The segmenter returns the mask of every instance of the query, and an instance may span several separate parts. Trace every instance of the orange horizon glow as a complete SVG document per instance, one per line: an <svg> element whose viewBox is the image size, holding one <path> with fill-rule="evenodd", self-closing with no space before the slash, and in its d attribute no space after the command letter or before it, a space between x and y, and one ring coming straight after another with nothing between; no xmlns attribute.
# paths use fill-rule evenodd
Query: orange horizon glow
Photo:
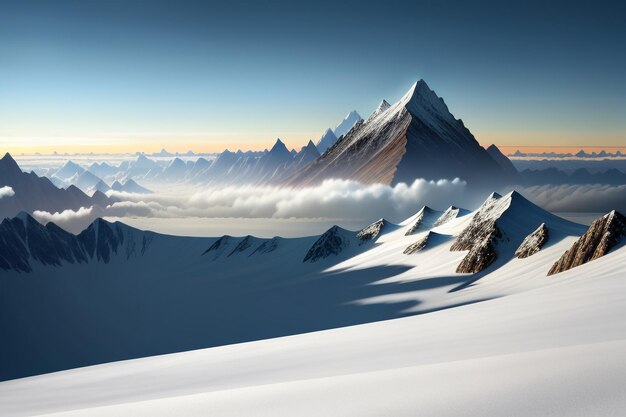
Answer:
<svg viewBox="0 0 626 417"><path fill-rule="evenodd" d="M311 139L316 142L319 134L296 132L262 133L254 135L210 134L189 135L194 137L185 137L185 135L153 135L141 137L61 137L0 137L0 151L17 155L52 154L131 154L142 152L147 154L156 153L164 149L170 152L183 154L190 150L196 153L218 153L228 149L232 151L243 150L261 151L273 147L277 137L281 139L289 149L299 150ZM593 140L589 140L590 134L582 132L568 134L562 133L524 132L479 132L476 137L481 145L485 147L495 143L504 154L512 154L518 149L525 153L535 153L552 152L573 154L582 149L586 152L598 152L602 150L613 153L619 150L626 154L626 136L619 133L596 133Z"/></svg>

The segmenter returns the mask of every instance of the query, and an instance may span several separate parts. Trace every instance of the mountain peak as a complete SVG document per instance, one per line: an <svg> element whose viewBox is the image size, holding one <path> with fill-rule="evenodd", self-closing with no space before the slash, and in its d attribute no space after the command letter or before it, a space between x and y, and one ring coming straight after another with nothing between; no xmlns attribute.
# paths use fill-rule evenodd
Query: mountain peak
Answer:
<svg viewBox="0 0 626 417"><path fill-rule="evenodd" d="M277 138L277 139L274 145L271 149L270 152L276 153L277 152L285 152L289 153L288 149L287 148L280 138Z"/></svg>
<svg viewBox="0 0 626 417"><path fill-rule="evenodd" d="M15 161L9 152L6 152L2 159L0 159L0 161L5 162L11 162L9 161L15 162Z"/></svg>
<svg viewBox="0 0 626 417"><path fill-rule="evenodd" d="M383 113L391 107L391 106L384 98L379 104L372 114L371 114L367 120L367 122L368 122L375 118L379 115Z"/></svg>
<svg viewBox="0 0 626 417"><path fill-rule="evenodd" d="M35 220L33 218L28 212L24 211L20 211L14 218L18 219L25 223L31 219Z"/></svg>
<svg viewBox="0 0 626 417"><path fill-rule="evenodd" d="M0 158L0 168L15 170L21 171L17 163L10 154L8 151L1 160Z"/></svg>
<svg viewBox="0 0 626 417"><path fill-rule="evenodd" d="M377 107L377 110L385 111L387 109L391 106L389 102L387 102L384 98L379 104Z"/></svg>
<svg viewBox="0 0 626 417"><path fill-rule="evenodd" d="M75 168L73 167L78 167L80 166L71 160L68 160L64 165L64 167L68 167Z"/></svg>
<svg viewBox="0 0 626 417"><path fill-rule="evenodd" d="M354 111L349 112L339 125L333 130L334 135L338 138L343 135L350 131L350 130L355 124L361 120L363 120L356 110L352 110Z"/></svg>
<svg viewBox="0 0 626 417"><path fill-rule="evenodd" d="M421 79L412 85L412 86L401 100L407 109L412 113L419 112L419 108L429 107L439 113L445 115L450 115L449 111L443 99L434 92L423 79Z"/></svg>
<svg viewBox="0 0 626 417"><path fill-rule="evenodd" d="M335 144L338 138L335 134L332 129L328 128L321 137L318 141L316 146L319 152L322 153Z"/></svg>

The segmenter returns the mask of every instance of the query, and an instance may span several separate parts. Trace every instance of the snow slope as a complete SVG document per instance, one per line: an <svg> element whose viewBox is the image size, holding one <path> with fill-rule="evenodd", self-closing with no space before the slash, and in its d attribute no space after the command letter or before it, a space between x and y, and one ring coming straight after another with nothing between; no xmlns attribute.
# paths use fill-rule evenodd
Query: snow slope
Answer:
<svg viewBox="0 0 626 417"><path fill-rule="evenodd" d="M621 389L626 381L626 334L623 267L626 262L626 246L620 244L603 257L554 276L546 276L551 265L586 229L547 213L514 193L501 197L494 194L474 213L451 208L444 214L423 209L396 226L382 219L357 233L333 228L321 237L295 239L240 237L201 240L154 235L144 255L128 258L125 244L140 239L141 231L121 229L129 236L110 261L39 267L29 275L4 272L0 317L15 317L19 310L19 329L32 325L27 333L11 334L11 327L2 328L7 337L1 357L16 360L21 351L7 352L7 346L41 348L43 357L52 358L65 348L69 357L85 355L113 345L140 348L134 354L176 349L176 343L186 338L188 348L235 343L220 347L111 363L9 381L0 382L0 415L22 416L55 413L74 416L259 415L277 416L308 415L434 415L439 416L620 415L626 403ZM457 240L471 241L476 225L491 224L492 219L501 233L493 242L498 260L476 275L454 272L467 252L449 250ZM538 252L519 260L512 252L542 222L549 229L549 239ZM425 248L407 255L403 250L428 234ZM316 244L328 257L302 262ZM77 334L76 346L49 338L61 339ZM412 228L419 217L431 228ZM60 327L40 327L51 320L59 320ZM44 308L28 301L45 299ZM77 327L76 315L87 327ZM55 333L68 328L71 335Z"/></svg>
<svg viewBox="0 0 626 417"><path fill-rule="evenodd" d="M169 416L173 415L266 416L373 415L424 416L531 416L621 416L626 403L622 388L626 382L626 323L620 319L626 312L623 296L626 286L622 270L626 254L623 249L594 262L551 278L540 277L518 264L514 274L497 277L501 284L538 280L546 281L534 289L508 296L413 317L256 342L108 364L8 382L0 383L0 415L22 416L48 414L74 416Z"/></svg>

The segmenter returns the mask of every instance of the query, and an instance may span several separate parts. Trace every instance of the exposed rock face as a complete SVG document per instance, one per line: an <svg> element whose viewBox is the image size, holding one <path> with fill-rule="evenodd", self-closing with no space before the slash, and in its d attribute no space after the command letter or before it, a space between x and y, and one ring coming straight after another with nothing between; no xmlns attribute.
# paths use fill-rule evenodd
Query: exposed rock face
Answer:
<svg viewBox="0 0 626 417"><path fill-rule="evenodd" d="M229 254L228 257L229 257L237 253L243 252L243 251L247 249L252 245L252 241L253 237L251 235L247 235L247 236L243 238Z"/></svg>
<svg viewBox="0 0 626 417"><path fill-rule="evenodd" d="M315 161L286 180L287 184L294 186L318 184L329 178L349 179L369 184L373 183L396 184L400 182L411 183L417 178L434 179L459 177L472 183L499 183L507 181L507 174L477 141L461 120L454 118L443 100L432 91L424 81L420 80L412 86L402 99L389 107L383 104L378 112L366 122L358 123Z"/></svg>
<svg viewBox="0 0 626 417"><path fill-rule="evenodd" d="M453 219L457 217L460 213L460 209L454 206L451 206L437 219L433 225L433 227L437 227L444 224Z"/></svg>
<svg viewBox="0 0 626 417"><path fill-rule="evenodd" d="M369 241L375 240L381 233L388 223L386 220L381 218L377 221L371 224L363 229L356 234L357 238L361 239L362 243Z"/></svg>
<svg viewBox="0 0 626 417"><path fill-rule="evenodd" d="M403 252L405 254L409 255L417 252L420 251L425 248L427 243L430 236L430 232L428 234L406 248Z"/></svg>
<svg viewBox="0 0 626 417"><path fill-rule="evenodd" d="M608 253L610 249L617 245L626 234L626 219L620 212L612 211L593 222L588 229L561 257L549 270L548 275L553 275L570 269L601 257Z"/></svg>
<svg viewBox="0 0 626 417"><path fill-rule="evenodd" d="M527 236L517 249L515 253L515 257L522 259L531 256L539 251L547 241L549 236L549 233L545 223L542 223L533 233Z"/></svg>
<svg viewBox="0 0 626 417"><path fill-rule="evenodd" d="M366 123L367 123L374 119L391 107L391 103L390 105L385 99L383 99L375 110L368 118L365 122Z"/></svg>
<svg viewBox="0 0 626 417"><path fill-rule="evenodd" d="M74 235L62 229L53 223L42 225L29 215L23 212L13 219L5 219L0 225L0 269L27 272L32 272L31 260L47 265L59 266L63 263L80 263L87 262L92 259L106 263L110 262L112 256L123 250L128 260L132 255L143 254L152 241L153 233L139 231L118 223L109 223L101 219L97 219L86 229L78 235Z"/></svg>
<svg viewBox="0 0 626 417"><path fill-rule="evenodd" d="M466 255L458 266L456 272L459 273L477 273L482 271L494 262L497 257L494 246L491 241L491 239L487 237L471 247L470 252Z"/></svg>
<svg viewBox="0 0 626 417"><path fill-rule="evenodd" d="M413 235L417 231L424 225L426 218L435 213L430 207L425 206L420 210L419 214L412 225L405 234L405 236Z"/></svg>
<svg viewBox="0 0 626 417"><path fill-rule="evenodd" d="M459 273L476 273L481 271L494 262L496 258L495 241L503 236L496 224L496 221L501 213L494 212L496 203L500 196L494 193L483 205L479 211L475 214L470 224L464 229L450 248L451 251L456 251L469 250L469 252L458 266L456 272Z"/></svg>
<svg viewBox="0 0 626 417"><path fill-rule="evenodd" d="M279 238L277 237L273 237L273 238L260 244L249 256L251 256L255 254L263 254L272 252L276 250L279 246Z"/></svg>
<svg viewBox="0 0 626 417"><path fill-rule="evenodd" d="M227 245L228 245L232 237L228 235L224 235L214 242L203 254L204 255L210 252L218 251L218 250L222 249Z"/></svg>
<svg viewBox="0 0 626 417"><path fill-rule="evenodd" d="M318 239L309 250L302 262L315 262L319 260L327 258L332 255L337 255L343 251L350 244L350 240L347 235L347 231L344 230L335 225L328 230L318 238Z"/></svg>

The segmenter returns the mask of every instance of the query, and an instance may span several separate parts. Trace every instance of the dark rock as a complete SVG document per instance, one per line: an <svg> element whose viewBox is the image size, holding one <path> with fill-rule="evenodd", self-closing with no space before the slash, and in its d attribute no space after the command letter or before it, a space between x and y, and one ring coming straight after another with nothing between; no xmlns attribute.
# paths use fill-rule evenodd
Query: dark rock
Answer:
<svg viewBox="0 0 626 417"><path fill-rule="evenodd" d="M543 222L534 232L526 237L517 249L515 253L515 257L522 259L531 256L539 251L547 241L549 237L549 233L547 228Z"/></svg>
<svg viewBox="0 0 626 417"><path fill-rule="evenodd" d="M361 244L370 241L375 240L381 233L387 225L388 223L386 220L381 218L377 221L371 224L363 229L357 233L356 237L362 240Z"/></svg>
<svg viewBox="0 0 626 417"><path fill-rule="evenodd" d="M612 211L593 222L588 229L561 257L551 268L548 273L549 276L565 271L601 257L608 253L615 245L617 245L626 234L626 218L620 213L616 211Z"/></svg>
<svg viewBox="0 0 626 417"><path fill-rule="evenodd" d="M452 206L446 210L435 222L432 227L437 227L444 224L458 216L460 212L460 209L454 206Z"/></svg>
<svg viewBox="0 0 626 417"><path fill-rule="evenodd" d="M405 236L413 235L415 232L419 230L422 225L424 225L424 221L426 217L434 212L430 207L424 206L419 215L416 219L412 226L409 228L405 234Z"/></svg>
<svg viewBox="0 0 626 417"><path fill-rule="evenodd" d="M422 250L424 248L425 248L427 243L430 236L430 232L428 234L406 248L403 252L405 254L412 254Z"/></svg>
<svg viewBox="0 0 626 417"><path fill-rule="evenodd" d="M502 238L502 234L496 223L501 213L494 213L495 204L501 196L494 193L483 205L479 211L475 214L470 223L461 233L451 247L450 251L458 251L469 250L468 254L464 258L457 268L457 273L475 273L481 271L494 262L497 257L495 246L495 241Z"/></svg>
<svg viewBox="0 0 626 417"><path fill-rule="evenodd" d="M252 244L251 242L253 238L251 235L248 235L242 239L230 253L228 257L232 256L234 254L242 252L250 247Z"/></svg>
<svg viewBox="0 0 626 417"><path fill-rule="evenodd" d="M227 235L225 235L215 241L202 255L204 255L208 253L209 252L216 251L221 248L225 247L229 242L231 238L231 236Z"/></svg>
<svg viewBox="0 0 626 417"><path fill-rule="evenodd" d="M335 225L328 230L318 238L318 239L309 250L302 262L315 262L321 259L324 259L332 255L337 255L343 251L350 244L350 240L346 235L347 232Z"/></svg>
<svg viewBox="0 0 626 417"><path fill-rule="evenodd" d="M468 254L463 259L456 269L456 273L477 273L482 271L494 262L497 257L495 250L490 238L486 238L473 246Z"/></svg>
<svg viewBox="0 0 626 417"><path fill-rule="evenodd" d="M276 250L279 246L278 239L280 238L276 237L273 237L273 238L260 244L249 256L251 256L258 253L259 254L263 254L272 252Z"/></svg>

